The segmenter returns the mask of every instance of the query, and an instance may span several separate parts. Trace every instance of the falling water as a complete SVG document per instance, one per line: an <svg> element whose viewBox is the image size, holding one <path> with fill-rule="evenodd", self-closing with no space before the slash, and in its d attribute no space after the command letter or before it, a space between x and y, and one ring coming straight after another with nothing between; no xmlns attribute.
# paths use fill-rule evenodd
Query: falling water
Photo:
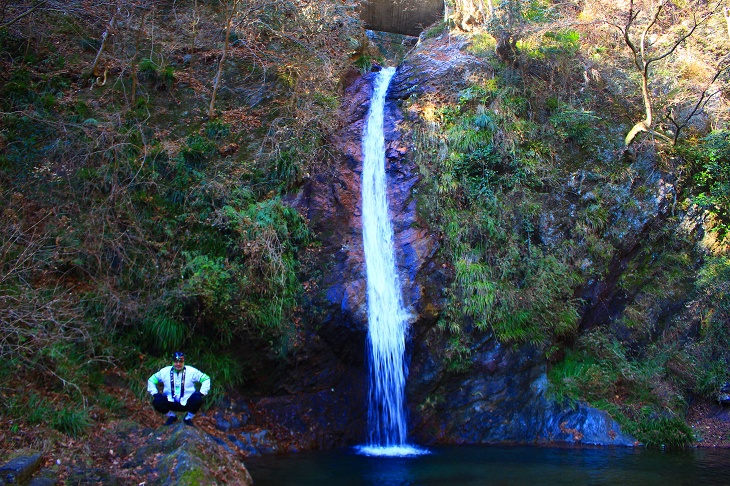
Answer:
<svg viewBox="0 0 730 486"><path fill-rule="evenodd" d="M368 319L369 323L368 337L370 365L370 385L368 418L369 434L368 446L360 448L360 452L370 455L411 455L425 452L406 444L407 435L404 397L407 369L404 357L408 314L403 306L400 285L396 270L393 243L393 232L389 218L386 191L385 156L383 127L385 98L389 83L395 72L395 68L383 68L375 80L370 109L363 135L362 212L363 235L367 282Z"/></svg>

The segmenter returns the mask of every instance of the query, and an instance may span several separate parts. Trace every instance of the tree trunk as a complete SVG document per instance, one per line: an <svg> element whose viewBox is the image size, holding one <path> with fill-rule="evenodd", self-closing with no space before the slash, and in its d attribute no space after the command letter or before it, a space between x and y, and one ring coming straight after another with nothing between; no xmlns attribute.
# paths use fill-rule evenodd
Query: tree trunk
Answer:
<svg viewBox="0 0 730 486"><path fill-rule="evenodd" d="M133 110L136 101L136 94L139 82L138 81L138 70L137 61L139 53L142 33L144 28L144 23L147 12L145 11L142 15L135 42L135 48L133 57L131 61L131 75L132 79L131 96L131 106Z"/></svg>
<svg viewBox="0 0 730 486"><path fill-rule="evenodd" d="M197 36L197 27L200 20L198 10L198 4L197 0L195 0L193 6L193 18L191 28L190 51L189 50L190 59L188 67L189 81L190 85L194 84L193 83L194 56L195 52L195 44Z"/></svg>
<svg viewBox="0 0 730 486"><path fill-rule="evenodd" d="M230 33L232 22L235 12L237 6L238 0L233 0L230 5L230 11L226 11L226 18L225 39L223 48L216 75L214 79L214 84L212 92L208 115L210 119L214 118L215 112L215 103L222 76L222 72L227 55L230 43Z"/></svg>
<svg viewBox="0 0 730 486"><path fill-rule="evenodd" d="M477 25L485 22L491 15L493 8L491 0L487 0L490 7L486 8L483 0L456 0L455 5L455 13L454 20L461 30L470 31L472 25Z"/></svg>
<svg viewBox="0 0 730 486"><path fill-rule="evenodd" d="M631 143L638 133L651 130L653 123L653 116L652 103L648 83L649 85L648 72L648 64L645 64L641 73L642 79L642 97L645 109L645 119L635 124L634 126L627 135L625 139L625 144L627 147Z"/></svg>

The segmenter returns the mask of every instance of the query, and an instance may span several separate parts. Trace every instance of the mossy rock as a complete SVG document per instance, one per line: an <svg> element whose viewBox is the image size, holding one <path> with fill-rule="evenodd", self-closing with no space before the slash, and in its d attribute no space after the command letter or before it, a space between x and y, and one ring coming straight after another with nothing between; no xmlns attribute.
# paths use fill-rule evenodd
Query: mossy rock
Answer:
<svg viewBox="0 0 730 486"><path fill-rule="evenodd" d="M127 467L141 467L150 480L148 484L160 486L175 485L205 486L223 483L249 485L253 482L247 470L239 458L233 456L213 440L208 434L194 427L189 427L180 423L169 427L162 427L149 436L146 445L141 447Z"/></svg>
<svg viewBox="0 0 730 486"><path fill-rule="evenodd" d="M163 474L159 480L153 483L163 485L170 484L174 484L182 486L190 486L211 485L216 484L215 479L210 477L206 469L206 465L202 459L184 448L180 448L165 456L158 465L158 470L168 472L171 474Z"/></svg>

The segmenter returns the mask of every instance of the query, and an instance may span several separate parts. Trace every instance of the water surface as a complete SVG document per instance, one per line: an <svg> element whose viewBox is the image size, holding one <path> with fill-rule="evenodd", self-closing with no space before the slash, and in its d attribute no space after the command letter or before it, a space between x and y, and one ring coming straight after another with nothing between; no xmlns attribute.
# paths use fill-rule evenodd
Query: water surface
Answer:
<svg viewBox="0 0 730 486"><path fill-rule="evenodd" d="M671 451L637 448L565 448L474 446L430 447L431 454L407 458L369 457L356 454L355 449L254 458L244 461L257 486L406 486L437 485L441 486L536 485L612 485L616 486L633 485L730 485L730 450L694 449Z"/></svg>

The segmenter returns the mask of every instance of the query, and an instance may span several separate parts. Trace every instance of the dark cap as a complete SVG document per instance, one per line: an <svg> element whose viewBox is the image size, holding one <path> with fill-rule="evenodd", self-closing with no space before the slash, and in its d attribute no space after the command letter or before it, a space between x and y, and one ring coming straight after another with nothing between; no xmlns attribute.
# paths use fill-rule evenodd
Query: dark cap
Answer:
<svg viewBox="0 0 730 486"><path fill-rule="evenodd" d="M174 361L183 360L185 359L185 355L183 352L179 351L176 352L172 354L174 355L172 357Z"/></svg>

